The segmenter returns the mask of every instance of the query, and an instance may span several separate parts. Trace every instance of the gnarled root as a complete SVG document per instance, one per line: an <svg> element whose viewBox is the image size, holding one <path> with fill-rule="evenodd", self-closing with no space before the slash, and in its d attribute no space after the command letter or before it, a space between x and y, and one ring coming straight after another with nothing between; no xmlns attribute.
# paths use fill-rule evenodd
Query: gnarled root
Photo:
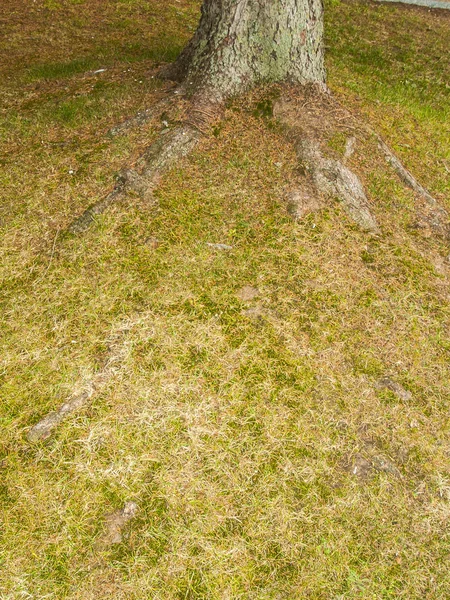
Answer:
<svg viewBox="0 0 450 600"><path fill-rule="evenodd" d="M286 196L288 213L296 220L301 220L308 214L317 212L326 207L325 202L320 197L315 187L307 182L304 185L288 192Z"/></svg>
<svg viewBox="0 0 450 600"><path fill-rule="evenodd" d="M141 127L159 116L167 110L170 106L174 98L167 95L157 101L154 105L138 112L133 116L109 129L108 134L109 136L113 137L125 134L130 130L136 127Z"/></svg>
<svg viewBox="0 0 450 600"><path fill-rule="evenodd" d="M404 166L398 158L382 139L379 135L375 134L378 140L379 146L383 153L388 163L392 166L403 183L417 194L425 203L425 211L424 220L436 233L446 238L450 238L450 215L440 204L415 178Z"/></svg>
<svg viewBox="0 0 450 600"><path fill-rule="evenodd" d="M181 159L191 152L197 144L201 136L200 132L191 125L182 125L173 130L161 135L139 159L137 165L140 170L127 169L120 172L114 189L104 198L92 205L73 221L66 231L72 234L78 234L87 230L95 220L98 215L102 214L113 204L130 192L134 192L140 197L147 200L151 200L153 190L160 175L175 164L177 160Z"/></svg>
<svg viewBox="0 0 450 600"><path fill-rule="evenodd" d="M85 211L70 224L66 231L70 234L78 234L87 230L95 220L95 217L105 212L108 208L111 205L121 198L124 194L125 190L126 181L119 173L114 189L104 198L88 207Z"/></svg>
<svg viewBox="0 0 450 600"><path fill-rule="evenodd" d="M333 158L325 157L322 152L317 131L321 129L321 119L326 117L323 111L321 116L303 109L307 102L300 108L298 102L287 97L279 100L274 109L274 114L287 129L288 138L294 143L296 152L300 162L307 174L307 181L303 183L301 188L290 193L288 197L288 210L294 217L299 218L310 212L319 210L324 207L326 198L336 198L341 201L344 209L347 213L363 230L373 233L379 233L379 226L370 209L370 205L361 182L357 175L342 162ZM356 139L350 137L347 143L343 160L347 160L353 155ZM319 101L324 102L323 94L318 94ZM312 103L316 102L313 97Z"/></svg>
<svg viewBox="0 0 450 600"><path fill-rule="evenodd" d="M67 233L78 234L86 231L95 220L97 216L103 213L113 204L130 192L134 192L140 197L148 201L153 201L153 191L161 175L190 153L196 146L205 132L205 127L218 115L217 106L200 105L190 109L184 122L172 129L168 129L161 133L157 140L145 151L137 161L134 169L125 169L119 173L114 189L105 197L88 208L68 226Z"/></svg>
<svg viewBox="0 0 450 600"><path fill-rule="evenodd" d="M326 158L322 155L319 144L316 140L305 137L300 140L296 147L297 153L301 161L310 173L317 191L326 196L338 198L348 214L363 230L378 234L379 228L376 219L371 213L369 203L360 178L341 162L337 160Z"/></svg>
<svg viewBox="0 0 450 600"><path fill-rule="evenodd" d="M385 142L380 135L369 126L354 115L334 98L330 96L330 101L337 105L339 111L345 113L347 119L353 120L362 134L366 134L375 138L382 153L385 159L391 166L397 174L400 179L407 187L411 189L422 202L422 214L419 215L418 227L431 228L436 235L446 238L450 238L450 216L447 210L432 195L426 188L421 185L413 175L402 163L393 151Z"/></svg>
<svg viewBox="0 0 450 600"><path fill-rule="evenodd" d="M450 239L450 214L415 178L378 134L369 126L344 107L330 94L324 94L312 86L304 89L288 88L274 106L274 114L285 127L287 135L294 145L299 159L309 177L307 181L302 182L301 188L290 192L288 196L289 212L299 219L306 213L319 210L325 205L324 198L330 196L340 199L345 210L354 221L365 230L376 233L380 230L370 209L370 205L361 182L355 173L348 168L347 163L354 153L357 137L376 140L384 158L393 168L403 183L415 193L419 202L417 208L418 218L416 224L418 228L428 229L439 236ZM331 132L348 133L347 142L341 159L324 156L321 150L331 141Z"/></svg>
<svg viewBox="0 0 450 600"><path fill-rule="evenodd" d="M80 409L87 404L95 391L95 387L92 382L85 391L75 395L67 400L59 409L48 414L28 431L27 437L30 442L36 442L47 439L52 433L55 428L61 423L72 413Z"/></svg>

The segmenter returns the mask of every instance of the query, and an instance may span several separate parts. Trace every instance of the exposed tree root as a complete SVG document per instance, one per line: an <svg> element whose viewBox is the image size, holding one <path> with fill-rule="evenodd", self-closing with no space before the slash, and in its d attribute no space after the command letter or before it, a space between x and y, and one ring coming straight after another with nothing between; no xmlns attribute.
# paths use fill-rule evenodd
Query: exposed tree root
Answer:
<svg viewBox="0 0 450 600"><path fill-rule="evenodd" d="M137 515L139 508L135 502L129 501L131 502L126 502L123 508L106 516L105 521L105 531L97 541L96 546L97 550L104 550L113 545L121 543L123 539L123 533L126 526Z"/></svg>
<svg viewBox="0 0 450 600"><path fill-rule="evenodd" d="M427 200L433 204L436 204L436 201L424 187L420 185L410 172L405 168L398 158L382 139L380 136L376 135L380 147L383 152L388 163L392 165L392 166L402 181L410 188Z"/></svg>
<svg viewBox="0 0 450 600"><path fill-rule="evenodd" d="M418 219L415 225L419 228L430 229L436 234L445 238L450 238L450 217L448 212L415 178L378 134L369 126L344 107L330 94L324 94L316 86L302 88L286 88L282 97L274 105L274 115L286 128L289 137L294 144L300 161L309 177L309 181L303 182L300 188L288 193L289 210L294 217L300 218L309 212L319 210L325 206L323 197L330 196L340 199L345 210L356 223L364 229L375 233L379 231L378 224L370 209L370 205L361 182L346 164L354 154L358 138L375 138L384 158L393 168L403 183L414 192L421 202L417 207ZM348 136L341 160L324 156L323 151L334 132L347 132Z"/></svg>
<svg viewBox="0 0 450 600"><path fill-rule="evenodd" d="M113 127L108 131L108 135L113 137L127 133L131 129L136 127L140 127L144 125L156 117L159 111L167 102L159 102L156 106L140 111L130 118L124 121Z"/></svg>
<svg viewBox="0 0 450 600"><path fill-rule="evenodd" d="M206 127L221 115L221 105L213 104L197 99L195 106L189 105L180 124L171 129L167 128L161 132L156 141L149 147L145 151L136 162L133 169L124 169L119 173L113 190L103 198L89 207L68 226L67 233L78 234L87 230L95 220L97 216L102 214L113 204L125 197L128 193L133 192L150 203L154 202L153 192L161 175L190 153L196 147L202 136L207 133ZM162 108L170 106L168 99L163 99L154 107L142 112L111 130L112 135L116 135L125 131L132 126L140 124L155 117Z"/></svg>
<svg viewBox="0 0 450 600"><path fill-rule="evenodd" d="M95 393L99 391L106 386L109 381L119 372L121 366L127 355L128 349L126 342L126 337L128 333L132 328L141 323L143 317L140 316L132 320L127 321L119 327L117 331L112 335L108 341L109 352L103 366L98 373L89 379L79 382L77 391L73 393L59 409L51 412L29 430L26 436L30 442L36 442L47 439L58 426L72 414L78 411L90 403Z"/></svg>
<svg viewBox="0 0 450 600"><path fill-rule="evenodd" d="M421 198L425 201L427 214L424 217L425 221L437 233L446 237L450 237L450 215L440 204L414 177L404 166L395 154L387 145L379 135L373 132L377 139L380 147L387 161L394 169L403 183L417 194Z"/></svg>
<svg viewBox="0 0 450 600"><path fill-rule="evenodd" d="M391 164L403 182L426 203L423 220L418 226L430 226L441 235L449 236L449 215L424 187L420 185L380 137L369 127L357 119L328 94L313 85L300 91L291 89L275 104L274 114L288 130L288 137L294 144L300 162L308 176L302 187L288 193L289 212L296 218L301 218L308 212L319 210L326 205L326 197L340 200L345 211L363 230L379 234L380 228L372 211L362 183L357 175L345 164L354 154L357 140L354 134L348 137L342 159L325 156L323 150L323 130L339 127L375 136L386 160ZM119 173L114 189L106 196L91 206L68 227L67 233L77 234L86 231L99 215L103 213L113 204L131 191L150 203L154 202L153 192L161 175L193 150L205 132L205 128L218 116L219 105L200 101L196 96L195 105L191 103L186 112L186 118L176 127L161 132L158 138L141 156L132 169L125 169ZM161 109L170 103L168 98L164 98L153 107L140 113L111 130L111 135L117 135L136 125L138 126L155 117Z"/></svg>
<svg viewBox="0 0 450 600"><path fill-rule="evenodd" d="M72 234L78 234L87 230L95 220L97 216L103 213L113 204L125 196L128 192L133 192L147 201L153 201L153 190L161 175L193 150L201 138L203 132L202 127L205 123L205 118L199 119L195 109L190 121L177 126L173 129L161 133L159 137L143 154L138 160L134 169L127 169L120 172L113 190L104 198L92 205L83 213L71 223L66 231Z"/></svg>
<svg viewBox="0 0 450 600"><path fill-rule="evenodd" d="M363 230L379 234L379 226L370 209L370 205L361 182L357 175L350 170L343 162L323 155L318 138L317 129L321 125L307 119L304 112L299 111L295 104L291 104L289 99L282 99L276 104L274 114L287 129L289 137L294 143L298 158L306 173L309 181L300 188L289 194L289 210L296 218L300 218L309 212L319 210L325 205L323 198L336 198L340 200L346 212ZM351 137L347 142L344 158L345 161L353 155L356 140Z"/></svg>
<svg viewBox="0 0 450 600"><path fill-rule="evenodd" d="M450 216L448 212L432 194L420 184L410 171L405 167L393 151L386 143L379 134L359 118L354 115L346 108L341 105L338 100L330 95L329 99L347 119L353 121L362 135L373 136L377 141L380 149L385 159L393 168L402 182L416 194L424 203L423 210L423 214L419 218L418 227L431 227L435 234L445 238L450 238Z"/></svg>
<svg viewBox="0 0 450 600"><path fill-rule="evenodd" d="M325 196L338 198L342 203L345 210L352 219L364 230L374 233L378 233L379 229L376 219L371 213L370 206L360 179L346 166L342 162L324 157L321 152L319 143L315 140L304 138L299 141L296 148L298 156L311 174L316 189Z"/></svg>
<svg viewBox="0 0 450 600"><path fill-rule="evenodd" d="M410 402L413 398L411 392L402 387L402 386L390 378L386 376L379 379L376 383L376 388L380 390L386 389L391 391L401 400L406 402Z"/></svg>
<svg viewBox="0 0 450 600"><path fill-rule="evenodd" d="M162 115L172 104L174 100L174 89L172 86L166 91L166 95L158 100L155 104L148 108L140 111L133 116L118 124L113 127L108 131L108 135L113 137L125 134L130 130L134 128L140 127ZM168 94L172 91L172 95Z"/></svg>
<svg viewBox="0 0 450 600"><path fill-rule="evenodd" d="M136 165L137 171L133 171L132 182L130 184L138 193L142 194L147 182L151 180L156 176L160 175L182 158L188 155L196 146L201 136L201 132L194 126L189 123L185 123L166 133L161 134L157 141L152 144L137 161Z"/></svg>
<svg viewBox="0 0 450 600"><path fill-rule="evenodd" d="M317 212L325 208L326 204L320 197L313 185L306 184L288 192L286 196L287 204L287 209L290 215L296 220L301 220L308 214Z"/></svg>
<svg viewBox="0 0 450 600"><path fill-rule="evenodd" d="M27 437L30 442L35 442L46 439L50 436L53 430L59 425L72 413L78 410L87 404L92 396L97 387L97 381L92 381L87 385L88 389L80 394L75 395L70 398L56 411L50 413L28 431Z"/></svg>
<svg viewBox="0 0 450 600"><path fill-rule="evenodd" d="M103 199L93 204L71 223L67 229L67 233L72 234L78 234L87 230L95 220L95 217L105 212L107 208L118 200L124 195L125 189L125 180L119 175L114 189Z"/></svg>

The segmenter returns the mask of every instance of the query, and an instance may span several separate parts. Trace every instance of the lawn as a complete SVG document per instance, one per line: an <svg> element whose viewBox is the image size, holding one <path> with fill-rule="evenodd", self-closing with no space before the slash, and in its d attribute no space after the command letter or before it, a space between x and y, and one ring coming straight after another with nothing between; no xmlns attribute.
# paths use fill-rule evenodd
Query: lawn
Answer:
<svg viewBox="0 0 450 600"><path fill-rule="evenodd" d="M1 16L0 61L0 330L0 599L247 600L448 599L450 595L450 420L450 251L448 241L416 225L421 204L378 155L374 139L359 145L352 163L363 180L383 234L374 237L355 226L338 203L295 222L286 211L285 190L298 171L295 153L264 106L277 90L265 87L229 104L222 121L208 131L195 152L163 177L152 204L133 196L118 203L81 236L63 234L73 218L111 189L116 172L136 158L173 116L161 115L116 137L107 132L118 123L153 105L168 89L155 75L158 66L174 58L192 34L199 16L197 0L7 0ZM417 178L450 210L450 12L364 2L326 0L326 38L329 85L338 101L383 136ZM90 398L45 440L33 442L27 436L31 426L68 400L84 393ZM329 140L330 152L341 153L346 138L337 134Z"/></svg>

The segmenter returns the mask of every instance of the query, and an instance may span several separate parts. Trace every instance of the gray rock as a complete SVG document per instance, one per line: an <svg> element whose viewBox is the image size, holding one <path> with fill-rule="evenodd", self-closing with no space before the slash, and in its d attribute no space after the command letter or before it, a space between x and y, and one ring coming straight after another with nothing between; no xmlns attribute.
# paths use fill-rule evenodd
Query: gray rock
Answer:
<svg viewBox="0 0 450 600"><path fill-rule="evenodd" d="M381 390L383 389L387 389L391 391L400 399L406 402L412 400L412 393L406 390L399 384L388 377L384 377L378 380L376 384L376 388Z"/></svg>
<svg viewBox="0 0 450 600"><path fill-rule="evenodd" d="M107 547L112 545L121 543L123 539L123 531L128 522L135 517L138 511L138 505L134 502L127 502L122 509L109 514L106 518L106 528L104 533L99 540L99 546L103 547Z"/></svg>
<svg viewBox="0 0 450 600"><path fill-rule="evenodd" d="M214 249L222 251L229 251L233 249L233 246L221 243L207 243L207 247L208 246Z"/></svg>

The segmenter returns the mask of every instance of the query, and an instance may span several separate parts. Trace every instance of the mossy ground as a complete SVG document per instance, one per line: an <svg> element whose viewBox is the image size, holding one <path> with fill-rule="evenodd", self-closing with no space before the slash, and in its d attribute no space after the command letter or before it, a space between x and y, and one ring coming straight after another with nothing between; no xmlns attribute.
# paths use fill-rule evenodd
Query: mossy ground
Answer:
<svg viewBox="0 0 450 600"><path fill-rule="evenodd" d="M38 0L34 3L11 1L3 15L1 158L1 283L0 598L105 599L445 599L450 596L449 557L450 479L449 450L449 248L444 242L413 227L418 207L414 196L376 156L371 140L359 150L353 164L364 180L384 235L372 238L355 227L337 205L295 224L288 216L282 196L297 167L294 152L272 124L263 95L230 104L221 126L205 138L197 152L165 176L157 192L157 210L133 198L116 206L82 237L62 238L61 233L73 217L106 192L119 168L132 162L159 127L154 123L114 139L104 135L111 126L153 102L160 84L150 77L156 64L172 59L192 33L198 16L198 3L185 0L70 1ZM448 15L413 8L332 1L326 6L329 84L338 98L383 135L413 172L447 208L450 188ZM88 406L64 422L50 441L33 445L26 441L26 431L104 365L112 335L128 323L115 373ZM99 548L105 517L132 500L140 509L118 546ZM408 402L375 385L386 374L413 394ZM237 295L245 284L259 289L259 296L245 303ZM330 142L331 151L341 153L345 142L337 134ZM372 466L363 477L353 472L362 459ZM226 252L207 245L219 242L234 247Z"/></svg>

